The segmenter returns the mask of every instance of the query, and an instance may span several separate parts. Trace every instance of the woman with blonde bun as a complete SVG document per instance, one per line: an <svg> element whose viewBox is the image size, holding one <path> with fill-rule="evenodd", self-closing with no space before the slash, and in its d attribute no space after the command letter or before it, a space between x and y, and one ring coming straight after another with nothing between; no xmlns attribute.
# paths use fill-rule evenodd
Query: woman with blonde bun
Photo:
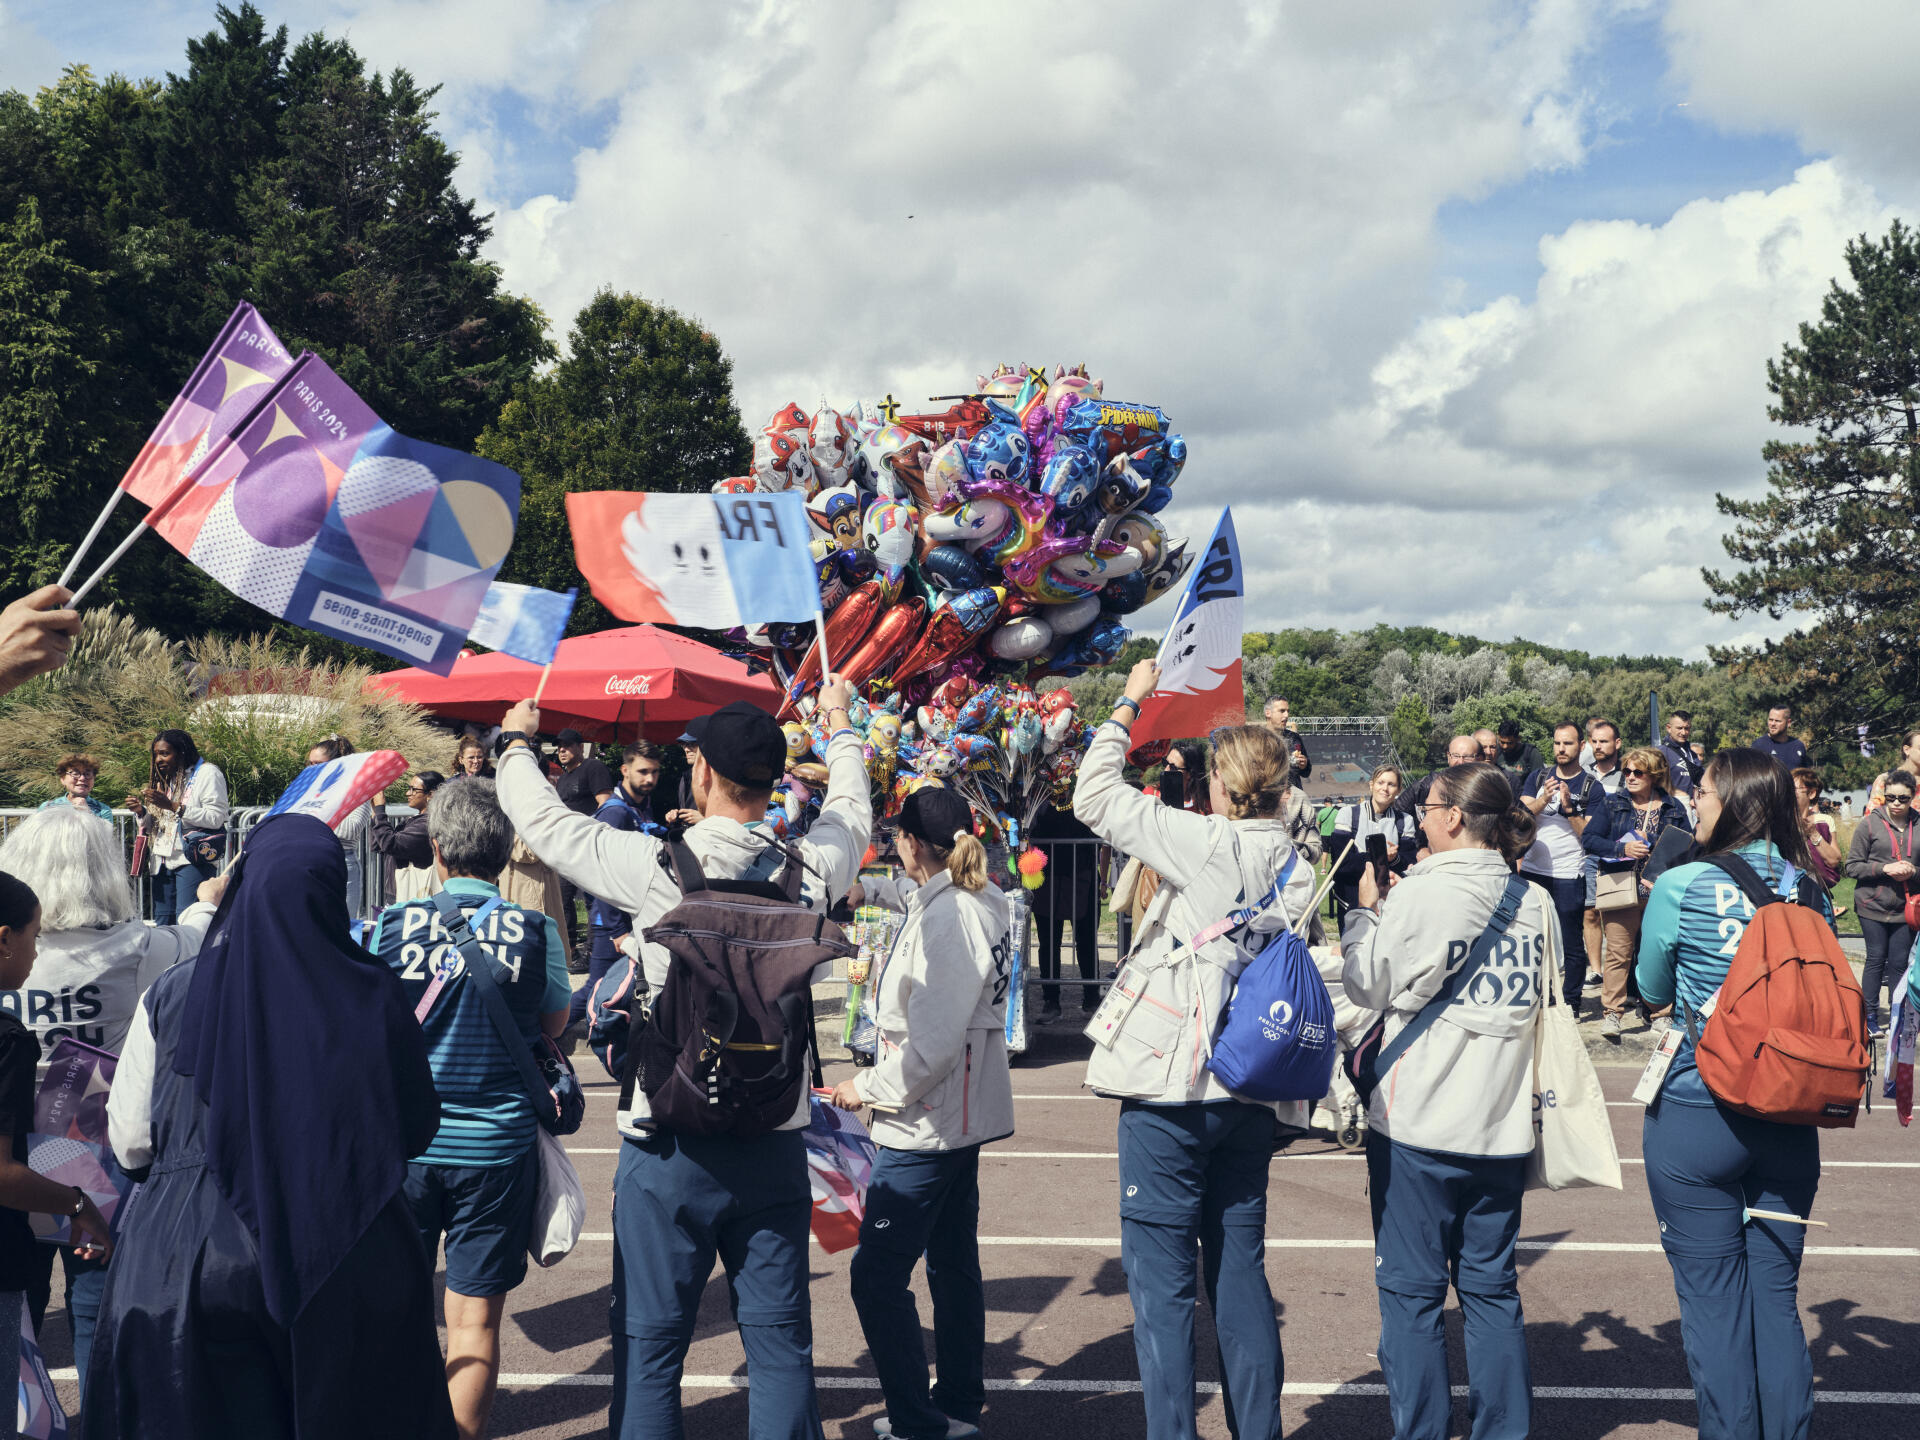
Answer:
<svg viewBox="0 0 1920 1440"><path fill-rule="evenodd" d="M879 1147L851 1274L852 1295L886 1400L887 1416L875 1422L875 1434L913 1439L976 1436L984 1398L985 1299L978 1254L978 1166L981 1146L1013 1133L1013 1106L1005 1031L1010 968L1008 903L987 880L987 860L966 802L950 789L931 785L908 796L901 810L897 843L904 870L917 887L905 898L888 881L863 881L864 900L904 910L906 919L874 982L878 1039L877 1063L835 1087L832 1102L845 1110L873 1106L872 1136ZM923 1254L933 1306L938 1383L930 1386L917 1309L907 1282Z"/></svg>
<svg viewBox="0 0 1920 1440"><path fill-rule="evenodd" d="M1244 1440L1277 1440L1283 1371L1280 1340L1265 1268L1264 1236L1268 1174L1280 1115L1273 1104L1240 1100L1207 1069L1204 1060L1244 960L1234 931L1276 932L1307 911L1314 886L1313 866L1296 852L1285 816L1291 769L1286 742L1263 725L1214 731L1210 771L1189 781L1207 787L1209 814L1177 811L1130 788L1123 777L1132 721L1159 681L1159 666L1148 659L1135 666L1114 716L1099 728L1078 771L1073 811L1100 839L1160 874L1161 884L1142 916L1134 950L1091 1028L1097 1039L1085 1082L1097 1093L1121 1101L1118 1132L1122 1260L1132 1305L1149 1440L1190 1440L1195 1433L1195 1292L1203 1285L1214 1316L1230 1429ZM1304 1107L1288 1107L1294 1122L1305 1124Z"/></svg>

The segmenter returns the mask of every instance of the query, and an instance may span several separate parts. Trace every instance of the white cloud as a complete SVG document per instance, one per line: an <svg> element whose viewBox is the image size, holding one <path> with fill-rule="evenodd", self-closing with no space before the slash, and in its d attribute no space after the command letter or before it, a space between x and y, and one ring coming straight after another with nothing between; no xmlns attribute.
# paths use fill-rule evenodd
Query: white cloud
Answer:
<svg viewBox="0 0 1920 1440"><path fill-rule="evenodd" d="M1920 7L1907 0L1842 0L1838 3L1809 3L1805 0L1671 0L1663 20L1672 68L1696 117L1730 128L1791 134L1810 152L1844 154L1863 172L1911 181L1920 177L1920 113L1913 104L1915 58L1920 52Z"/></svg>
<svg viewBox="0 0 1920 1440"><path fill-rule="evenodd" d="M30 94L57 79L60 66L56 50L19 12L19 7L0 0L0 90L21 89Z"/></svg>

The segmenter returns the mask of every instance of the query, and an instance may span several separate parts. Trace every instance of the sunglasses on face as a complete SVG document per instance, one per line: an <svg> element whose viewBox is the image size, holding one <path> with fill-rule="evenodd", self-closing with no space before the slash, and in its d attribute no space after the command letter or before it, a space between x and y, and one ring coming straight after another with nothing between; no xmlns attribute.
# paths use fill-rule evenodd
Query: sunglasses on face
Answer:
<svg viewBox="0 0 1920 1440"><path fill-rule="evenodd" d="M1912 801L1914 795L1910 792L1890 792L1886 793L1885 798L1888 804L1906 804Z"/></svg>
<svg viewBox="0 0 1920 1440"><path fill-rule="evenodd" d="M1635 767L1627 766L1622 768L1622 774L1629 776L1650 776L1653 772L1647 769Z"/></svg>

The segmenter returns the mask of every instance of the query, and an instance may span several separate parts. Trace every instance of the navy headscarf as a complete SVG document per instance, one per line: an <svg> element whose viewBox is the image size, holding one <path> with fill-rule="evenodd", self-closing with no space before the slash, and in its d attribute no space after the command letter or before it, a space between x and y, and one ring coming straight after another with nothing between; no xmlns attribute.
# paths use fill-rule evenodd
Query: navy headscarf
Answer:
<svg viewBox="0 0 1920 1440"><path fill-rule="evenodd" d="M424 1149L438 1127L439 1105L421 1033L395 974L352 942L349 929L344 852L334 832L313 817L283 814L254 829L200 952L181 1024L173 1065L207 1106L207 1159L222 1194L257 1240L266 1307L276 1322L290 1325L401 1187L408 1157Z"/></svg>

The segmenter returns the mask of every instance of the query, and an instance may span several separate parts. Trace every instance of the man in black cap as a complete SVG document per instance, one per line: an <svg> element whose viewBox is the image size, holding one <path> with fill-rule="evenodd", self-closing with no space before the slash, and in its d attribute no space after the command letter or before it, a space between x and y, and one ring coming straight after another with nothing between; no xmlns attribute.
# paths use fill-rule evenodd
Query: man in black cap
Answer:
<svg viewBox="0 0 1920 1440"><path fill-rule="evenodd" d="M806 1093L784 1127L751 1139L666 1132L653 1122L644 1093L637 1087L616 1121L624 1141L615 1179L613 1325L614 1387L609 1432L622 1440L679 1432L680 1375L698 1304L717 1255L726 1265L750 1378L748 1431L755 1435L822 1435L813 1380L808 1256L811 1198L801 1131L810 1119ZM496 781L500 805L535 853L570 881L632 915L636 934L657 922L681 898L654 836L605 826L568 811L541 777L527 738L538 730L539 710L528 700L507 715ZM773 789L786 764L785 736L771 715L739 701L706 718L698 731L689 788L702 817L683 836L707 876L717 879L772 879L785 861L764 821ZM862 743L846 712L852 689L836 675L817 698L828 723L828 784L820 815L795 846L805 866L803 902L821 915L853 885L871 835L872 813ZM639 945L646 984L657 992L667 979L669 958L659 946Z"/></svg>
<svg viewBox="0 0 1920 1440"><path fill-rule="evenodd" d="M554 777L554 787L562 802L576 813L592 816L613 792L615 785L612 775L599 759L584 757L583 737L577 729L568 727L556 736L555 759L560 773ZM570 969L578 973L586 968L587 957L582 954L576 912L576 899L584 899L590 906L593 897L584 895L563 878L561 884L563 919L567 939Z"/></svg>

